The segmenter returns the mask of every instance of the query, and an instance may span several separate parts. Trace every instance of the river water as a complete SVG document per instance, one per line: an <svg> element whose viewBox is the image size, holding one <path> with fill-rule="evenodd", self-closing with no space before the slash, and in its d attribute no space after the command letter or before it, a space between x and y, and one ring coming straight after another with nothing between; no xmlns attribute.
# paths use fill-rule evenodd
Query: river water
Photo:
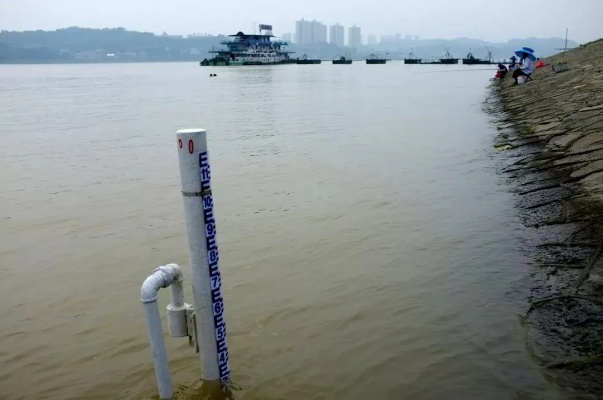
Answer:
<svg viewBox="0 0 603 400"><path fill-rule="evenodd" d="M242 387L235 397L247 400L286 399L553 399L556 395L527 353L519 315L526 310L528 259L520 251L523 239L512 196L496 169L501 156L491 149L496 130L482 109L492 71L460 66L407 66L395 61L386 65L326 65L231 68L200 68L193 63L0 66L0 391L2 399L150 399L157 394L139 294L141 282L156 267L173 261L183 266L188 300L192 301L175 137L176 129L198 127L208 129L233 382ZM194 391L199 373L197 357L185 339L166 338L173 377L183 399L199 399ZM169 300L168 290L159 297L162 311Z"/></svg>

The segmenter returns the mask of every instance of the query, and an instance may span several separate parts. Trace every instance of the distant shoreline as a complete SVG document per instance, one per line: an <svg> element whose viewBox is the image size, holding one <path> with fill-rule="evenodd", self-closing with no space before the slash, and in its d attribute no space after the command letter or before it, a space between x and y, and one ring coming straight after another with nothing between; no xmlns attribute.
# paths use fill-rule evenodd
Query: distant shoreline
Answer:
<svg viewBox="0 0 603 400"><path fill-rule="evenodd" d="M32 31L16 32L0 30L0 64L64 64L132 62L172 62L201 61L223 45L228 36L198 35L187 36L157 35L151 33L128 31L123 28L97 29L72 27L50 31ZM485 43L479 39L464 38L450 39L429 39L413 40L401 39L392 39L369 45L360 45L355 47L345 46L322 42L305 44L289 43L287 48L301 58L304 54L313 59L330 60L344 56L355 59L365 59L373 53L382 58L393 59L402 59L409 56L409 52L422 59L435 59L443 57L446 47L455 58L461 58L470 52L482 59L490 54L495 59L508 59L519 44L524 43L536 48L543 57L557 52L565 43L563 38L539 38L513 39L506 42L497 42ZM107 55L113 55L121 61L109 61ZM577 43L568 41L568 47L576 47Z"/></svg>
<svg viewBox="0 0 603 400"><path fill-rule="evenodd" d="M91 60L85 60L81 61L75 60L67 60L63 61L59 60L41 60L37 61L25 60L22 61L18 60L12 61L0 61L0 65L54 65L77 64L126 64L157 63L194 63L198 65L200 61L190 60L113 60L109 61Z"/></svg>

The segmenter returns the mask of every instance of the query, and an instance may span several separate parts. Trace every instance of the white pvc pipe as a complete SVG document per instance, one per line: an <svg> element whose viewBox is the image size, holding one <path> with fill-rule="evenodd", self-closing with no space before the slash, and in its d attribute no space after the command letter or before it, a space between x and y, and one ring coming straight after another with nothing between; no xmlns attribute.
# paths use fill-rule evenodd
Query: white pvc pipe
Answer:
<svg viewBox="0 0 603 400"><path fill-rule="evenodd" d="M199 342L202 377L205 381L228 381L230 374L224 315L224 308L221 290L221 278L219 268L219 260L211 189L209 161L207 147L206 131L202 129L186 129L177 132L177 140L181 180L192 278L194 307L196 318L197 330L200 334Z"/></svg>
<svg viewBox="0 0 603 400"><path fill-rule="evenodd" d="M183 278L181 274L175 278L171 285L171 302L167 307L168 332L171 337L185 337L189 335L187 319L187 309L191 306L184 302L183 284L182 286Z"/></svg>
<svg viewBox="0 0 603 400"><path fill-rule="evenodd" d="M144 303L149 303L157 300L157 294L160 289L172 285L172 303L176 303L176 299L179 303L180 307L184 301L182 285L183 275L180 267L176 264L169 264L167 265L156 268L152 274L146 278L141 287L141 301Z"/></svg>
<svg viewBox="0 0 603 400"><path fill-rule="evenodd" d="M160 314L157 303L157 296L159 289L167 287L176 282L180 282L172 290L172 299L183 299L182 286L182 273L180 267L175 264L170 264L156 268L153 274L146 278L141 287L141 300L143 304L146 318L149 338L155 371L160 397L163 400L172 400L174 393L169 369L169 365L163 335L163 331Z"/></svg>
<svg viewBox="0 0 603 400"><path fill-rule="evenodd" d="M183 274L178 266L179 275L175 276L170 286L171 288L171 306L179 308L184 306L184 299L183 284L182 286L183 280ZM171 265L178 265L174 264L168 264Z"/></svg>

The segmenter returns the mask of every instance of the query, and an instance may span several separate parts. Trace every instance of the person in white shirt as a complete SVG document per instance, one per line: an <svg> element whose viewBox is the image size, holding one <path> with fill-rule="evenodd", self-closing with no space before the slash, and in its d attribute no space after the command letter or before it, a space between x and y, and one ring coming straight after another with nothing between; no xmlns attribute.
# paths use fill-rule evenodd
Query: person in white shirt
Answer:
<svg viewBox="0 0 603 400"><path fill-rule="evenodd" d="M522 52L522 66L516 69L513 73L514 85L518 85L518 76L528 76L532 73L534 69L534 65L532 60L527 52Z"/></svg>

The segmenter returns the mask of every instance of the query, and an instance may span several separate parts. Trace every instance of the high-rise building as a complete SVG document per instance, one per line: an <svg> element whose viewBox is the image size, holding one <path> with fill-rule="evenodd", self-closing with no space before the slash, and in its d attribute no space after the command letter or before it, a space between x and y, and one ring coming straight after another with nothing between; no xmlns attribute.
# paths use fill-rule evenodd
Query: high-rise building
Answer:
<svg viewBox="0 0 603 400"><path fill-rule="evenodd" d="M334 25L330 26L329 39L329 43L334 44L340 47L344 47L345 43L344 34L344 27L342 26L338 23Z"/></svg>
<svg viewBox="0 0 603 400"><path fill-rule="evenodd" d="M300 21L296 21L295 43L300 44L325 43L327 42L327 27L322 22L314 20L312 21L307 21L302 18Z"/></svg>
<svg viewBox="0 0 603 400"><path fill-rule="evenodd" d="M311 43L326 43L327 41L327 27L321 22L314 20L311 22L312 30L312 38Z"/></svg>
<svg viewBox="0 0 603 400"><path fill-rule="evenodd" d="M351 47L357 48L361 46L362 44L361 33L361 29L362 28L354 26L350 27L349 30L348 41L348 45Z"/></svg>
<svg viewBox="0 0 603 400"><path fill-rule="evenodd" d="M377 37L374 35L368 35L367 40L367 44L369 45L373 45L377 43Z"/></svg>
<svg viewBox="0 0 603 400"><path fill-rule="evenodd" d="M289 43L292 42L292 34L290 33L284 33L282 37L284 41L289 42Z"/></svg>
<svg viewBox="0 0 603 400"><path fill-rule="evenodd" d="M312 43L312 25L310 21L306 21L302 18L300 21L296 21L295 43L300 44L308 44Z"/></svg>

